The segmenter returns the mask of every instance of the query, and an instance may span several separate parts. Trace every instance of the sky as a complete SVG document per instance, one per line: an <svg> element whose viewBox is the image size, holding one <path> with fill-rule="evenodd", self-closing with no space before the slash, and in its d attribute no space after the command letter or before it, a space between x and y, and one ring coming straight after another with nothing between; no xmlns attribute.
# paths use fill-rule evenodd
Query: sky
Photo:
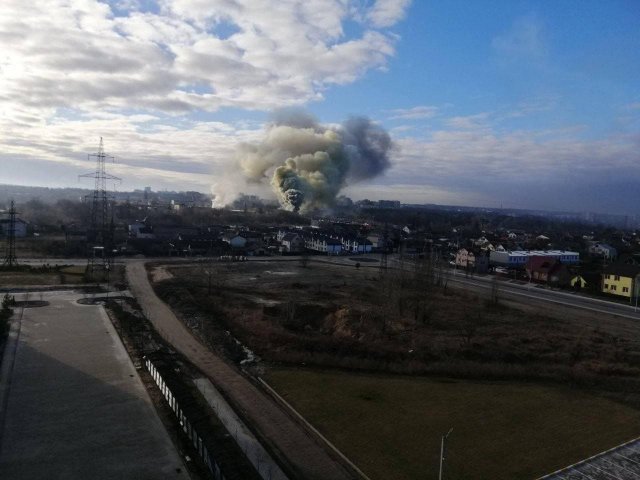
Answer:
<svg viewBox="0 0 640 480"><path fill-rule="evenodd" d="M272 196L268 185L249 185L232 178L238 144L260 142L275 110L285 107L303 108L324 124L335 125L352 116L365 116L389 131L393 141L390 169L374 179L348 185L344 193L355 199L393 199L405 202L640 214L640 3L636 0L445 0L111 0L1 0L0 31L0 183L52 186L93 186L77 176L95 169L87 155L96 151L100 136L115 161L107 169L122 179L118 190L141 188L211 191L212 186L238 181L237 191Z"/></svg>

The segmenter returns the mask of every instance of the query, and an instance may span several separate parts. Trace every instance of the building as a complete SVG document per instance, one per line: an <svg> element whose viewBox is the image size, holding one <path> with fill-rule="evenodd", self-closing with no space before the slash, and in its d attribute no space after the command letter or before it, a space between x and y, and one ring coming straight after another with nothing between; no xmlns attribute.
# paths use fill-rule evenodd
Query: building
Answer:
<svg viewBox="0 0 640 480"><path fill-rule="evenodd" d="M526 266L526 271L531 280L543 283L547 283L557 285L561 284L565 285L571 282L572 276L568 269L568 267L559 260L551 257L539 256L530 256Z"/></svg>
<svg viewBox="0 0 640 480"><path fill-rule="evenodd" d="M311 235L305 239L305 247L310 250L331 255L337 255L341 253L343 248L342 242L339 240L324 236L320 235Z"/></svg>
<svg viewBox="0 0 640 480"><path fill-rule="evenodd" d="M472 251L462 248L456 252L455 261L456 266L464 269L471 268L475 267L475 255Z"/></svg>
<svg viewBox="0 0 640 480"><path fill-rule="evenodd" d="M245 248L247 244L247 238L242 235L232 233L223 236L223 241L229 244L232 248L239 249Z"/></svg>
<svg viewBox="0 0 640 480"><path fill-rule="evenodd" d="M603 271L602 278L602 292L605 293L631 299L637 295L640 279L640 266L622 263L618 263L607 266Z"/></svg>
<svg viewBox="0 0 640 480"><path fill-rule="evenodd" d="M342 245L344 250L351 253L371 253L373 247L373 243L369 239L361 237L344 237L341 239Z"/></svg>
<svg viewBox="0 0 640 480"><path fill-rule="evenodd" d="M295 233L287 233L281 237L281 253L299 253L304 251L305 247L305 240L299 235Z"/></svg>
<svg viewBox="0 0 640 480"><path fill-rule="evenodd" d="M15 225L14 229L15 237L20 238L27 236L27 222L19 218L15 218ZM0 230L4 236L8 236L10 227L10 220L7 218L3 219L0 219Z"/></svg>
<svg viewBox="0 0 640 480"><path fill-rule="evenodd" d="M477 273L487 273L489 265L489 257L484 252L474 253L473 251L463 248L456 252L455 261L456 266L469 271L473 271Z"/></svg>
<svg viewBox="0 0 640 480"><path fill-rule="evenodd" d="M607 260L615 260L617 256L617 250L613 247L607 244L601 243L595 243L589 246L589 254L593 256L601 257Z"/></svg>
<svg viewBox="0 0 640 480"><path fill-rule="evenodd" d="M154 239L155 237L152 227L140 222L137 222L132 224L128 225L128 230L130 238L145 239Z"/></svg>
<svg viewBox="0 0 640 480"><path fill-rule="evenodd" d="M526 267L527 263L531 257L545 257L552 259L559 260L562 264L571 265L578 264L580 260L578 252L555 250L537 250L523 251L525 250L511 251L506 250L502 251L490 251L490 261L491 265L522 269Z"/></svg>

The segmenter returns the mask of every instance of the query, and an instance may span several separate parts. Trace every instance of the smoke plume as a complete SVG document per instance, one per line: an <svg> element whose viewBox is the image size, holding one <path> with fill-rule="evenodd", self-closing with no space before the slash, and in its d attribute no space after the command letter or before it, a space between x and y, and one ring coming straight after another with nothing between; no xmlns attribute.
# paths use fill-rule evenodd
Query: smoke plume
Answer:
<svg viewBox="0 0 640 480"><path fill-rule="evenodd" d="M237 152L237 164L244 177L250 182L269 182L283 208L293 211L305 211L332 206L338 193L348 184L373 178L384 172L390 166L388 154L391 147L391 140L387 132L366 118L352 117L339 126L326 126L319 124L315 118L304 112L296 110L283 110L275 113L262 142L258 144L241 144Z"/></svg>

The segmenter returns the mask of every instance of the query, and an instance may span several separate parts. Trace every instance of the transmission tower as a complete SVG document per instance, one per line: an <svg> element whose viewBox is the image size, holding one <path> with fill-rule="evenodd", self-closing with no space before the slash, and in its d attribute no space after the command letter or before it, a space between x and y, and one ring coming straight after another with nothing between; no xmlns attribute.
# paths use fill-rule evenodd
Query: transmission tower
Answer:
<svg viewBox="0 0 640 480"><path fill-rule="evenodd" d="M380 270L381 274L385 273L388 267L388 226L386 222L384 227L382 244L383 244L383 249L380 262Z"/></svg>
<svg viewBox="0 0 640 480"><path fill-rule="evenodd" d="M106 185L108 180L118 181L122 180L106 172L105 162L108 158L113 163L115 157L105 154L102 136L100 138L98 153L88 154L88 160L96 160L96 171L91 173L80 175L81 178L95 178L95 187L91 199L91 217L90 224L87 234L87 250L88 270L91 275L96 269L101 269L108 273L110 269L113 245L113 224L109 214L109 201L115 198L108 194Z"/></svg>
<svg viewBox="0 0 640 480"><path fill-rule="evenodd" d="M12 268L18 264L17 259L15 252L15 244L16 222L16 217L17 213L15 209L15 205L13 200L11 200L9 212L5 213L9 215L8 229L6 231L7 237L6 252L4 260L4 265Z"/></svg>

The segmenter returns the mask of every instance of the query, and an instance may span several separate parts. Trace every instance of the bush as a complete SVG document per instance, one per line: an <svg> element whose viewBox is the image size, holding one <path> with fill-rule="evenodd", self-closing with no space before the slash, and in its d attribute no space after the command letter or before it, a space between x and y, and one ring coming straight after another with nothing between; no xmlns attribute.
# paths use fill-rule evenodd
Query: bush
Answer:
<svg viewBox="0 0 640 480"><path fill-rule="evenodd" d="M13 314L13 310L12 308L15 304L15 298L6 294L3 298L0 310L0 338L4 339L8 334L10 326L9 320Z"/></svg>

